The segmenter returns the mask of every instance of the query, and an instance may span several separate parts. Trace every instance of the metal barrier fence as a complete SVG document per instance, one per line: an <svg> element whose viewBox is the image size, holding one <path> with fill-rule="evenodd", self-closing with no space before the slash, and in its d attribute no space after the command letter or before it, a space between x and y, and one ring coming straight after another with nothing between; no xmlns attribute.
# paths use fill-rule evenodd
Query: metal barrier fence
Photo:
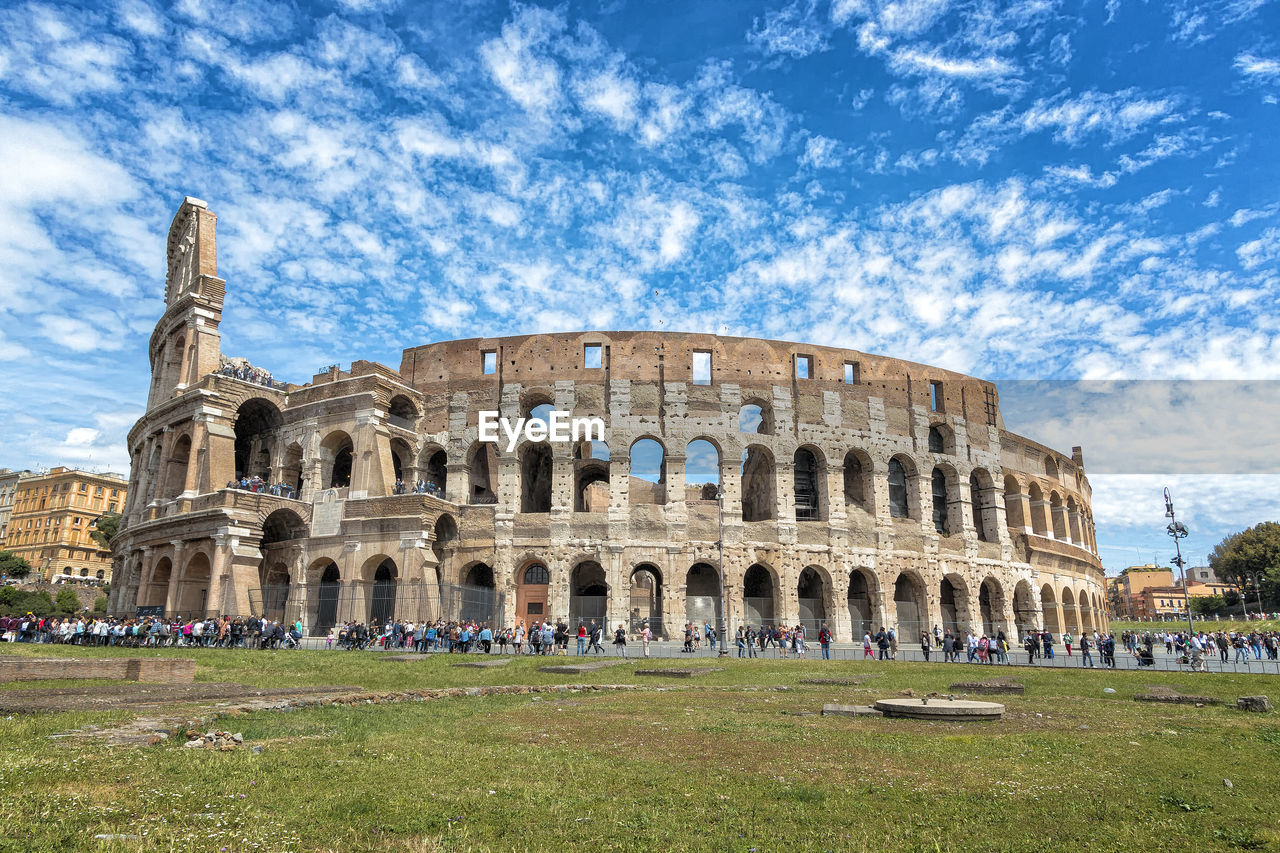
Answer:
<svg viewBox="0 0 1280 853"><path fill-rule="evenodd" d="M264 587L248 590L251 613L270 619L291 623L301 620L306 635L322 637L337 626L351 621L384 624L388 621L472 620L497 625L502 623L505 597L494 588L465 585L438 584L398 584L394 582L376 582L371 584L320 583L303 590L285 585Z"/></svg>

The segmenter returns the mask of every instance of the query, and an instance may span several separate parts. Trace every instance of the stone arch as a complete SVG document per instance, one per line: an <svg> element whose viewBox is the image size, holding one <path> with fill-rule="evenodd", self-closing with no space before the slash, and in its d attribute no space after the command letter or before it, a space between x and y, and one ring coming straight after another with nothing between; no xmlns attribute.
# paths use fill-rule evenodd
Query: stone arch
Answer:
<svg viewBox="0 0 1280 853"><path fill-rule="evenodd" d="M1037 603L1034 591L1029 581L1024 579L1017 582L1014 589L1014 610L1015 626L1020 639L1024 639L1037 628L1040 618L1040 609Z"/></svg>
<svg viewBox="0 0 1280 853"><path fill-rule="evenodd" d="M1028 524L1024 516L1021 487L1016 477L1007 474L1004 480L1004 497L1006 512L1006 523L1009 528L1017 532L1023 532Z"/></svg>
<svg viewBox="0 0 1280 853"><path fill-rule="evenodd" d="M521 563L515 574L516 604L516 619L528 628L535 622L548 618L550 572L545 562L539 559L528 559Z"/></svg>
<svg viewBox="0 0 1280 853"><path fill-rule="evenodd" d="M1081 591L1077 600L1077 606L1079 609L1079 620L1081 632L1091 632L1095 629L1096 625L1092 595L1085 591Z"/></svg>
<svg viewBox="0 0 1280 853"><path fill-rule="evenodd" d="M1066 503L1066 516L1069 538L1072 543L1084 547L1086 546L1086 541L1082 533L1081 518L1078 504L1073 496L1068 496Z"/></svg>
<svg viewBox="0 0 1280 853"><path fill-rule="evenodd" d="M393 472L392 483L392 491L396 492L399 488L407 492L416 477L415 455L413 449L405 439L398 436L391 438L389 445Z"/></svg>
<svg viewBox="0 0 1280 853"><path fill-rule="evenodd" d="M827 623L831 615L829 607L832 587L831 579L825 568L815 565L808 565L800 572L797 582L798 611L799 623L804 627L807 637L815 640L822 625Z"/></svg>
<svg viewBox="0 0 1280 853"><path fill-rule="evenodd" d="M878 614L879 589L878 580L874 572L863 568L855 568L850 571L847 599L853 638L855 642L865 634L873 633Z"/></svg>
<svg viewBox="0 0 1280 853"><path fill-rule="evenodd" d="M871 515L875 515L874 465L871 458L864 450L854 449L848 451L845 456L843 470L844 496L847 509L858 508Z"/></svg>
<svg viewBox="0 0 1280 853"><path fill-rule="evenodd" d="M778 617L779 610L777 597L778 587L778 579L772 567L761 563L753 563L744 574L742 587L744 620L749 624L760 625L772 624Z"/></svg>
<svg viewBox="0 0 1280 853"><path fill-rule="evenodd" d="M667 480L665 447L662 442L652 436L645 436L634 441L629 449L629 464L630 477L628 485L628 501L630 505L664 505L667 501L666 490Z"/></svg>
<svg viewBox="0 0 1280 853"><path fill-rule="evenodd" d="M1030 510L1032 533L1043 536L1048 536L1050 528L1047 516L1047 505L1042 491L1037 483L1033 482L1029 484L1027 493Z"/></svg>
<svg viewBox="0 0 1280 853"><path fill-rule="evenodd" d="M739 410L739 433L769 435L774 433L775 425L772 404L764 398L751 398L744 401Z"/></svg>
<svg viewBox="0 0 1280 853"><path fill-rule="evenodd" d="M1076 604L1075 594L1070 587L1064 587L1061 596L1062 600L1063 624L1064 630L1068 630L1078 635L1081 629Z"/></svg>
<svg viewBox="0 0 1280 853"><path fill-rule="evenodd" d="M969 594L968 587L962 576L956 573L949 573L943 576L939 584L939 603L942 619L942 629L952 631L954 635L959 636L969 628Z"/></svg>
<svg viewBox="0 0 1280 853"><path fill-rule="evenodd" d="M922 631L928 628L928 613L926 588L922 578L913 569L898 573L894 586L894 599L897 616L896 625L899 644L917 641Z"/></svg>
<svg viewBox="0 0 1280 853"><path fill-rule="evenodd" d="M1052 634L1056 635L1061 633L1061 627L1058 617L1057 598L1051 584L1044 584L1041 589L1040 598L1042 617L1042 626Z"/></svg>
<svg viewBox="0 0 1280 853"><path fill-rule="evenodd" d="M354 469L354 444L351 438L345 431L339 430L328 433L320 445L322 465L322 483L324 488L346 488L351 485Z"/></svg>
<svg viewBox="0 0 1280 853"><path fill-rule="evenodd" d="M192 441L189 434L184 433L175 440L165 467L165 475L163 496L167 498L175 498L180 496L185 490L192 453Z"/></svg>
<svg viewBox="0 0 1280 853"><path fill-rule="evenodd" d="M918 491L916 487L917 471L914 461L906 454L898 454L889 459L887 472L890 516L894 518L908 518L919 519L920 508Z"/></svg>
<svg viewBox="0 0 1280 853"><path fill-rule="evenodd" d="M390 399L387 410L390 423L395 426L410 430L416 429L416 422L419 416L418 406L406 395L399 393Z"/></svg>
<svg viewBox="0 0 1280 853"><path fill-rule="evenodd" d="M981 628L982 632L993 639L997 635L1004 617L1005 609L1005 595L1004 590L998 579L993 576L989 575L982 580L979 591L979 617L982 623Z"/></svg>
<svg viewBox="0 0 1280 853"><path fill-rule="evenodd" d="M722 450L718 442L705 436L700 436L690 441L686 446L685 481L687 491L696 488L701 500L715 500L720 489L721 479L720 467L722 456Z"/></svg>
<svg viewBox="0 0 1280 853"><path fill-rule="evenodd" d="M1053 537L1060 541L1068 541L1067 521L1064 504L1060 494L1055 490L1050 492L1049 501L1050 522Z"/></svg>
<svg viewBox="0 0 1280 853"><path fill-rule="evenodd" d="M494 570L490 564L480 561L475 561L463 567L460 586L455 588L446 617L449 618L449 612L457 614L456 618L481 623L495 621L500 618L498 611L499 601Z"/></svg>
<svg viewBox="0 0 1280 853"><path fill-rule="evenodd" d="M655 636L666 636L663 617L663 580L660 568L652 563L645 562L637 565L632 569L630 576L630 597L629 608L630 620L634 630L647 623Z"/></svg>
<svg viewBox="0 0 1280 853"><path fill-rule="evenodd" d="M258 570L261 616L278 621L283 618L292 580L293 568L289 563L287 548L279 547L284 543L306 539L309 528L299 515L291 509L277 509L266 516L262 524L262 536L259 543L260 559Z"/></svg>
<svg viewBox="0 0 1280 853"><path fill-rule="evenodd" d="M304 473L304 453L301 445L295 441L288 445L284 452L284 456L281 471L281 482L292 489L292 495L285 494L298 499L303 499Z"/></svg>
<svg viewBox="0 0 1280 853"><path fill-rule="evenodd" d="M927 448L929 453L944 455L955 455L955 440L953 431L944 424L939 423L929 426L927 438Z"/></svg>
<svg viewBox="0 0 1280 853"><path fill-rule="evenodd" d="M545 442L528 442L520 450L520 511L524 513L549 513L552 505L553 470L553 458L551 446Z"/></svg>
<svg viewBox="0 0 1280 853"><path fill-rule="evenodd" d="M686 574L685 583L685 609L686 621L698 626L708 623L718 624L722 614L722 602L720 592L720 575L716 567L704 562L698 562L691 566Z"/></svg>
<svg viewBox="0 0 1280 853"><path fill-rule="evenodd" d="M272 401L258 397L252 397L239 404L234 427L235 437L234 445L236 478L257 476L268 482L271 477L271 458L276 435L284 421L279 409Z"/></svg>
<svg viewBox="0 0 1280 853"><path fill-rule="evenodd" d="M459 533L457 523L453 516L448 513L442 513L436 520L433 526L433 533L431 541L431 548L436 561L437 583L441 582L443 578L453 578L453 562L459 538Z"/></svg>
<svg viewBox="0 0 1280 853"><path fill-rule="evenodd" d="M472 443L467 454L468 485L467 500L469 504L497 504L496 481L494 477L497 468L497 458L494 443L477 441Z"/></svg>
<svg viewBox="0 0 1280 853"><path fill-rule="evenodd" d="M747 522L768 520L776 518L776 468L772 453L765 446L753 444L743 451L741 470L742 494L742 521Z"/></svg>
<svg viewBox="0 0 1280 853"><path fill-rule="evenodd" d="M381 626L395 617L398 588L400 577L399 569L394 560L387 556L379 554L371 557L364 563L361 572L362 579L370 584L367 617L367 622Z"/></svg>
<svg viewBox="0 0 1280 853"><path fill-rule="evenodd" d="M826 460L820 449L812 445L805 445L796 449L793 455L793 494L795 509L795 517L797 521L822 521L828 519Z"/></svg>
<svg viewBox="0 0 1280 853"><path fill-rule="evenodd" d="M337 624L342 585L340 571L337 564L331 558L323 557L314 561L307 570L308 586L313 591L311 629L312 635L324 635Z"/></svg>
<svg viewBox="0 0 1280 853"><path fill-rule="evenodd" d="M444 498L447 494L448 460L446 451L438 445L430 444L425 447L419 457L418 480L415 486L416 490Z"/></svg>
<svg viewBox="0 0 1280 853"><path fill-rule="evenodd" d="M1056 481L1059 479L1059 470L1055 459L1050 455L1044 456L1044 473L1047 478Z"/></svg>
<svg viewBox="0 0 1280 853"><path fill-rule="evenodd" d="M158 559L152 568L150 581L144 595L140 597L140 603L146 606L165 606L167 602L168 589L172 574L172 560L166 556Z"/></svg>
<svg viewBox="0 0 1280 853"><path fill-rule="evenodd" d="M574 512L607 512L610 500L610 476L609 449L607 443L597 440L580 442L574 449Z"/></svg>
<svg viewBox="0 0 1280 853"><path fill-rule="evenodd" d="M569 576L569 625L574 630L580 622L588 624L594 620L598 626L607 624L608 609L610 590L605 571L596 560L583 560L573 567Z"/></svg>
<svg viewBox="0 0 1280 853"><path fill-rule="evenodd" d="M177 614L185 618L205 615L211 586L211 565L208 555L202 551L198 551L189 557L180 578L175 603Z"/></svg>
<svg viewBox="0 0 1280 853"><path fill-rule="evenodd" d="M995 483L989 472L983 468L976 468L971 471L969 479L969 492L974 530L978 541L993 542L998 541L996 500L997 502Z"/></svg>
<svg viewBox="0 0 1280 853"><path fill-rule="evenodd" d="M930 478L932 524L936 532L944 536L955 535L963 530L961 514L953 509L959 503L958 484L958 476L954 468L948 464L940 464L933 467Z"/></svg>

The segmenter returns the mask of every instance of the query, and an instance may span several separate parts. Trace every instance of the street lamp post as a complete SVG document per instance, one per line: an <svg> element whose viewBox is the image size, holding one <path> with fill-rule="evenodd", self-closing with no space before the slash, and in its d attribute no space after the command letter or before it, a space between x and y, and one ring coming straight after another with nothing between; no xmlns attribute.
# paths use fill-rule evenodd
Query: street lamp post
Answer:
<svg viewBox="0 0 1280 853"><path fill-rule="evenodd" d="M1261 585L1262 581L1265 577L1265 572L1259 571L1251 571L1244 574L1253 584L1258 599L1259 611L1259 618L1263 618L1263 605L1261 593ZM1246 619L1247 617L1247 607L1246 609Z"/></svg>
<svg viewBox="0 0 1280 853"><path fill-rule="evenodd" d="M718 512L718 536L717 543L720 581L721 605L722 610L720 623L716 628L722 631L718 657L728 657L729 621L729 603L727 597L727 584L724 559L723 536L724 532L723 521L723 487L718 484L716 492Z"/></svg>
<svg viewBox="0 0 1280 853"><path fill-rule="evenodd" d="M1189 591L1184 568L1185 563L1180 550L1180 540L1186 538L1189 534L1187 527L1176 521L1173 503L1169 489L1165 487L1164 492L1166 511L1165 516L1171 520L1166 531L1173 539L1175 543L1176 555L1173 562L1180 570L1186 606L1189 632L1188 646L1195 634L1193 626ZM1191 651L1188 647L1188 659Z"/></svg>

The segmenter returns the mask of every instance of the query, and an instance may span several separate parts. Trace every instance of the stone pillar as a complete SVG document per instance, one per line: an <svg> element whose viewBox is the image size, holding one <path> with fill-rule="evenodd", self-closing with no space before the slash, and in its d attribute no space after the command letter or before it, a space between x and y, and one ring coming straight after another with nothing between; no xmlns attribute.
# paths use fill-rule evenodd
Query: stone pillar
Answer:
<svg viewBox="0 0 1280 853"><path fill-rule="evenodd" d="M446 487L445 492L447 500L460 505L466 505L469 501L469 492L470 468L463 462L449 461L446 465ZM495 476L497 472L491 472L491 476Z"/></svg>
<svg viewBox="0 0 1280 853"><path fill-rule="evenodd" d="M174 540L169 544L173 547L172 565L168 590L166 596L166 614L176 613L181 600L181 589L185 576L185 553L186 549L185 544L182 540Z"/></svg>

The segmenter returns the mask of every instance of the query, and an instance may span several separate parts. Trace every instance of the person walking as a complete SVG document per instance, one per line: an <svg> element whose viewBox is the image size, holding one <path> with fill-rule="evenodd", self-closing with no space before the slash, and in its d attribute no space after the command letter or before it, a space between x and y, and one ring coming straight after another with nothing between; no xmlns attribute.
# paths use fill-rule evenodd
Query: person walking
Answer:
<svg viewBox="0 0 1280 853"><path fill-rule="evenodd" d="M627 658L626 649L627 642L625 628L620 622L615 632L613 644L614 644L617 655L623 658Z"/></svg>
<svg viewBox="0 0 1280 853"><path fill-rule="evenodd" d="M889 653L890 643L887 634L882 625L879 630L876 636L876 640L878 651L878 660L884 661L889 659Z"/></svg>
<svg viewBox="0 0 1280 853"><path fill-rule="evenodd" d="M932 638L928 631L922 631L920 638L921 649L925 662L929 662Z"/></svg>
<svg viewBox="0 0 1280 853"><path fill-rule="evenodd" d="M650 643L652 639L652 632L647 622L644 623L640 632L640 638L642 643L643 657L648 658L650 655Z"/></svg>
<svg viewBox="0 0 1280 853"><path fill-rule="evenodd" d="M1082 667L1094 668L1093 658L1092 658L1090 641L1087 634L1082 634L1079 641L1079 650L1081 654L1080 659Z"/></svg>
<svg viewBox="0 0 1280 853"><path fill-rule="evenodd" d="M819 631L818 638L821 647L822 659L827 660L831 659L831 651L832 635L826 623L823 622Z"/></svg>
<svg viewBox="0 0 1280 853"><path fill-rule="evenodd" d="M577 631L576 655L581 656L585 655L588 635L585 624L579 621Z"/></svg>

